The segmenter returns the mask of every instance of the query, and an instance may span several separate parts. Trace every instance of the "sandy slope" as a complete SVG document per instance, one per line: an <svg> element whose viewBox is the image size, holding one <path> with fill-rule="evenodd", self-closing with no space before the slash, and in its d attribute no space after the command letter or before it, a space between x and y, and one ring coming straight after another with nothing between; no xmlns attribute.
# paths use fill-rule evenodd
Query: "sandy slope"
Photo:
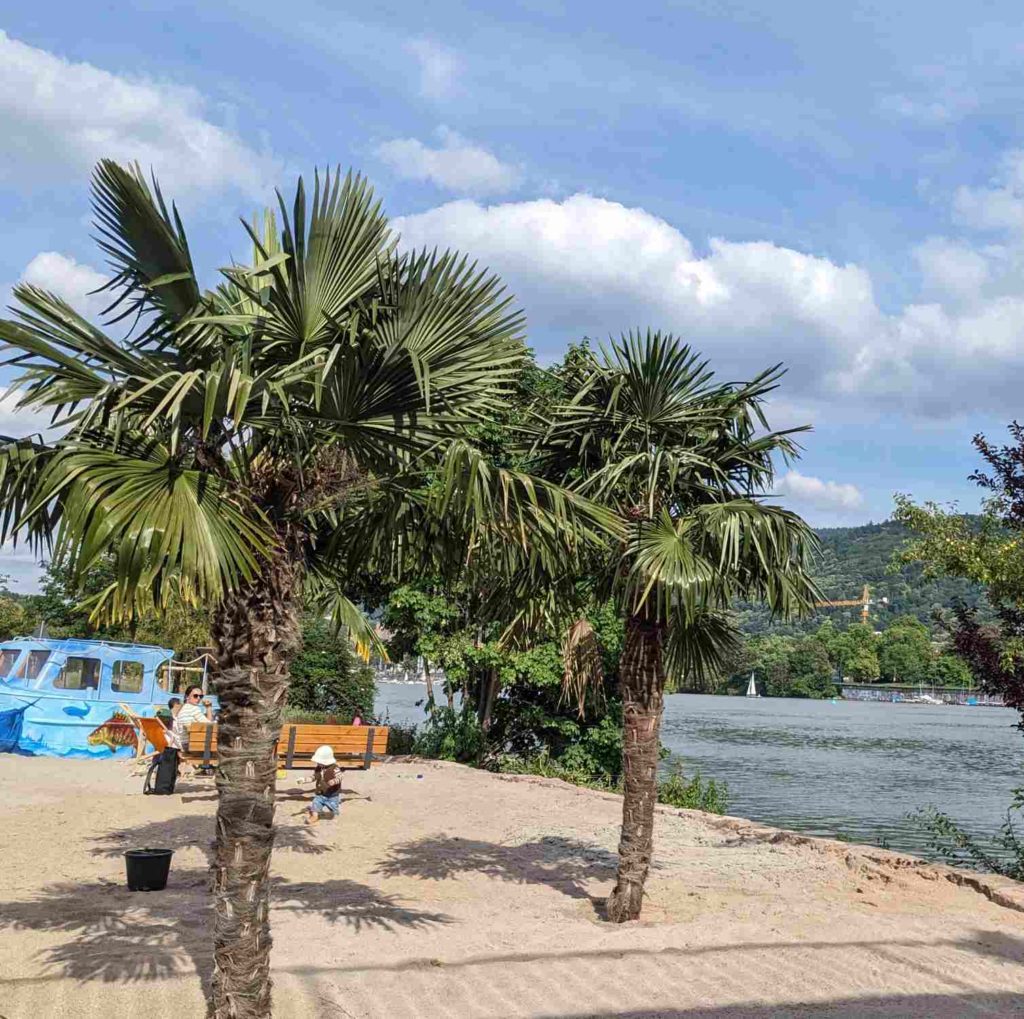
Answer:
<svg viewBox="0 0 1024 1019"><path fill-rule="evenodd" d="M343 818L309 833L298 824L301 793L291 780L284 782L279 851L275 854L274 967L277 1016L370 1019L509 1017L538 1019L779 1016L1007 1016L1024 1014L1024 914L950 880L943 872L882 853L785 837L739 822L665 811L658 816L657 855L644 922L618 927L601 922L595 907L612 879L619 805L615 799L544 780L510 780L449 765L404 763L348 774ZM0 756L0 1016L11 1019L57 1016L180 1019L203 1016L209 953L205 852L212 834L213 786L209 780L186 783L173 798L142 797L140 779L122 762L74 762ZM122 849L147 844L177 849L167 892L130 894L124 887ZM999 900L1024 906L1021 888L990 886Z"/></svg>

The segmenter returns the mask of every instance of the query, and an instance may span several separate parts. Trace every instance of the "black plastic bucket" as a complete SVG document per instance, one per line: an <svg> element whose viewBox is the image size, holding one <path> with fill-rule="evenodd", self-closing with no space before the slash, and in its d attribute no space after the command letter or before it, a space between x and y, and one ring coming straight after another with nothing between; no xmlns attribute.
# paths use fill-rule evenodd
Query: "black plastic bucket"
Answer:
<svg viewBox="0 0 1024 1019"><path fill-rule="evenodd" d="M124 854L126 860L127 884L130 891L142 891L163 890L167 883L173 849L145 848L127 851Z"/></svg>

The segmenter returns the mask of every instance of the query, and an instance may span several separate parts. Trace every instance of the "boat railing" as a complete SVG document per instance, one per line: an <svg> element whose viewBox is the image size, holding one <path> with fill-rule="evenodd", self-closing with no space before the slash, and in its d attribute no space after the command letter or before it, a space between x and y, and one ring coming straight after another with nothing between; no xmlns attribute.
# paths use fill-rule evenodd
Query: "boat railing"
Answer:
<svg viewBox="0 0 1024 1019"><path fill-rule="evenodd" d="M169 650L161 646L140 643L115 641L106 639L42 637L28 635L15 637L2 643L7 644L14 644L22 642L41 643L86 643L114 648L122 648L163 651Z"/></svg>

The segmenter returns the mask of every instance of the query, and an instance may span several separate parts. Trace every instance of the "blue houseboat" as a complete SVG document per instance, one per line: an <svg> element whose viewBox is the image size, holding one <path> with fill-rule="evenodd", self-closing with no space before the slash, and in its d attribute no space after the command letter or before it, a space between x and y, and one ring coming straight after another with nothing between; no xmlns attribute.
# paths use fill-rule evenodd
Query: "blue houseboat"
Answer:
<svg viewBox="0 0 1024 1019"><path fill-rule="evenodd" d="M173 651L155 646L90 640L22 637L0 643L0 752L69 757L92 757L129 756L135 751L135 731L121 706L138 715L150 715L192 681L206 689L206 670L174 664ZM189 680L186 673L198 674Z"/></svg>

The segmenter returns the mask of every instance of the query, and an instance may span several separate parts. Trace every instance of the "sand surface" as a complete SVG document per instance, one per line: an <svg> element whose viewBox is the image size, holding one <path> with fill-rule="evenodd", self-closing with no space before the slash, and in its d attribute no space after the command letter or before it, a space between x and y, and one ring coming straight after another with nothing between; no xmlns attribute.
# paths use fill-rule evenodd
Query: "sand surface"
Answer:
<svg viewBox="0 0 1024 1019"><path fill-rule="evenodd" d="M342 818L307 832L297 816L305 795L291 777L282 782L273 910L275 1015L279 1019L498 1019L801 1017L1024 1016L1024 920L1022 888L1007 882L962 886L946 872L884 853L782 836L757 826L686 812L659 812L656 855L643 921L616 927L600 920L599 905L613 878L620 805L616 799L551 781L503 778L451 765L412 762L347 773ZM202 1018L210 954L206 861L216 800L212 780L185 781L173 797L143 797L140 779L125 762L66 762L1 755L0 760L0 1018L43 1019L50 1017L181 1019ZM176 850L167 892L130 894L124 886L124 848L162 845Z"/></svg>

